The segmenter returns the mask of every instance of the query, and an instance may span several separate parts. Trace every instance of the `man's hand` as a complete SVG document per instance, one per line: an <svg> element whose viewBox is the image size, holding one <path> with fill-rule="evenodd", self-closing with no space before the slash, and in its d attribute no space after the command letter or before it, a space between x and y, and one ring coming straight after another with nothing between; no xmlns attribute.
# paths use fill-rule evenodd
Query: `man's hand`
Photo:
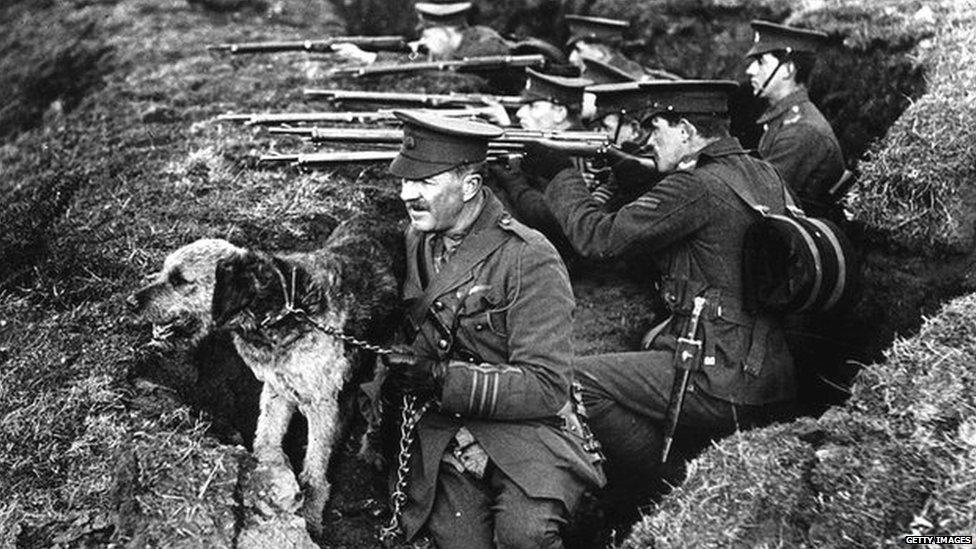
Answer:
<svg viewBox="0 0 976 549"><path fill-rule="evenodd" d="M442 382L446 369L446 363L425 357L417 356L409 346L400 344L393 347L393 354L383 355L382 359L388 369L385 385L397 396L407 394L416 396L421 399L436 398L440 396Z"/></svg>
<svg viewBox="0 0 976 549"><path fill-rule="evenodd" d="M605 154L605 162L612 170L618 186L627 193L633 193L649 189L660 177L654 159L637 155L640 148L634 143L626 142L621 144L621 149L610 147Z"/></svg>
<svg viewBox="0 0 976 549"><path fill-rule="evenodd" d="M546 186L559 172L565 169L574 167L568 153L550 145L544 140L530 141L525 144L523 157L521 163L522 170L528 175L544 180Z"/></svg>
<svg viewBox="0 0 976 549"><path fill-rule="evenodd" d="M351 43L338 43L331 46L332 51L336 53L341 57L348 60L355 61L366 64L372 63L377 59L378 54L374 52L368 52Z"/></svg>

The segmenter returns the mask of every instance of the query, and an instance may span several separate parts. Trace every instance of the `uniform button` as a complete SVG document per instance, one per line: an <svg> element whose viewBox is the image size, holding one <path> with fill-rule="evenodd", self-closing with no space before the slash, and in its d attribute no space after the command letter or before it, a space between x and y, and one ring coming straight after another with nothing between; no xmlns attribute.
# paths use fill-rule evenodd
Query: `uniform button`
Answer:
<svg viewBox="0 0 976 549"><path fill-rule="evenodd" d="M506 225L510 224L511 220L509 217L503 217L500 221L500 222L502 225Z"/></svg>
<svg viewBox="0 0 976 549"><path fill-rule="evenodd" d="M444 307L444 303L438 300L433 303L434 308L436 311L440 311L444 309L445 305Z"/></svg>
<svg viewBox="0 0 976 549"><path fill-rule="evenodd" d="M479 323L474 326L474 328L476 331L480 331L484 330L485 326L484 324Z"/></svg>
<svg viewBox="0 0 976 549"><path fill-rule="evenodd" d="M438 348L442 350L446 350L448 347L448 341L445 339L440 339L437 343Z"/></svg>
<svg viewBox="0 0 976 549"><path fill-rule="evenodd" d="M454 416L456 418L460 418L461 416L461 414L459 413L455 413Z"/></svg>
<svg viewBox="0 0 976 549"><path fill-rule="evenodd" d="M468 362L473 364L474 363L476 362L475 358L473 357L468 357Z"/></svg>

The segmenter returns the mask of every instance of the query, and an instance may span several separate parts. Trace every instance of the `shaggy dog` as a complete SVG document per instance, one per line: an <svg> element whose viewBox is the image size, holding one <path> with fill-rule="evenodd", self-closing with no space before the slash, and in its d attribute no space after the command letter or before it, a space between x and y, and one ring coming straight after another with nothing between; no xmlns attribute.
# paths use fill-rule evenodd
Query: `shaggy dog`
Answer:
<svg viewBox="0 0 976 549"><path fill-rule="evenodd" d="M343 223L333 231L322 248L312 252L275 255L242 249L220 240L199 240L169 255L155 281L132 296L154 321L154 335L163 336L180 333L195 337L212 329L230 330L238 353L262 383L260 409L253 447L259 464L278 473L289 465L281 443L295 410L307 417L308 443L299 479L304 499L302 514L313 531L320 532L322 515L331 488L326 475L331 453L345 426L344 401L350 392L341 390L358 373L356 365L371 363L362 351L325 331L331 329L374 343L388 343L399 319L399 286L403 278L403 235L396 223L385 216L359 215Z"/></svg>

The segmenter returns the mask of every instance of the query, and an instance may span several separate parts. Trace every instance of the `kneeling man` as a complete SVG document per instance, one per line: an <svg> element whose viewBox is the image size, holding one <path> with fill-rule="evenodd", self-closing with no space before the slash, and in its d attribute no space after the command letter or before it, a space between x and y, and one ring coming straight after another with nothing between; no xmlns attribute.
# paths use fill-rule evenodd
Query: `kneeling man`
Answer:
<svg viewBox="0 0 976 549"><path fill-rule="evenodd" d="M402 294L407 310L404 345L386 359L390 369L388 383L397 391L436 401L417 426L418 443L412 451L403 523L409 540L425 526L440 549L465 548L563 547L559 531L585 490L604 483L597 456L584 448L583 430L571 397L571 335L574 301L567 272L555 249L541 234L513 220L482 184L488 141L501 135L501 130L490 125L417 113L397 112L404 125L404 142L389 171L402 179L401 197L411 218L406 237L408 271Z"/></svg>

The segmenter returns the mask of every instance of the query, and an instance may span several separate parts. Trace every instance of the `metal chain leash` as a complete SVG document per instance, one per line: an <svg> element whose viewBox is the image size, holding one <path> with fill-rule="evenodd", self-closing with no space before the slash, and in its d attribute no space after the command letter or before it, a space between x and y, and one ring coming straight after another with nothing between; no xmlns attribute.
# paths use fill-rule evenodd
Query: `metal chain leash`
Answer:
<svg viewBox="0 0 976 549"><path fill-rule="evenodd" d="M396 478L390 497L391 517L387 526L381 528L379 538L382 543L389 547L399 534L401 530L402 508L406 500L406 486L410 468L409 461L412 455L410 448L413 442L416 426L434 401L427 401L419 409L415 409L417 402L416 396L404 395L401 410L401 418L400 441L398 451L397 471Z"/></svg>
<svg viewBox="0 0 976 549"><path fill-rule="evenodd" d="M400 438L398 451L396 480L390 496L391 517L387 526L380 529L379 538L384 545L390 546L401 532L402 507L406 500L406 487L410 468L409 463L416 426L433 403L430 399L417 408L417 397L412 395L404 395L402 400ZM373 344L344 333L338 328L324 324L310 317L305 310L295 307L294 297L296 272L292 270L292 284L290 293L283 273L275 267L285 294L284 305L279 313L273 317L265 318L260 324L261 328L272 327L290 317L296 317L301 321L330 336L338 338L345 343L357 348L373 352L379 355L392 355L395 351L389 348Z"/></svg>

